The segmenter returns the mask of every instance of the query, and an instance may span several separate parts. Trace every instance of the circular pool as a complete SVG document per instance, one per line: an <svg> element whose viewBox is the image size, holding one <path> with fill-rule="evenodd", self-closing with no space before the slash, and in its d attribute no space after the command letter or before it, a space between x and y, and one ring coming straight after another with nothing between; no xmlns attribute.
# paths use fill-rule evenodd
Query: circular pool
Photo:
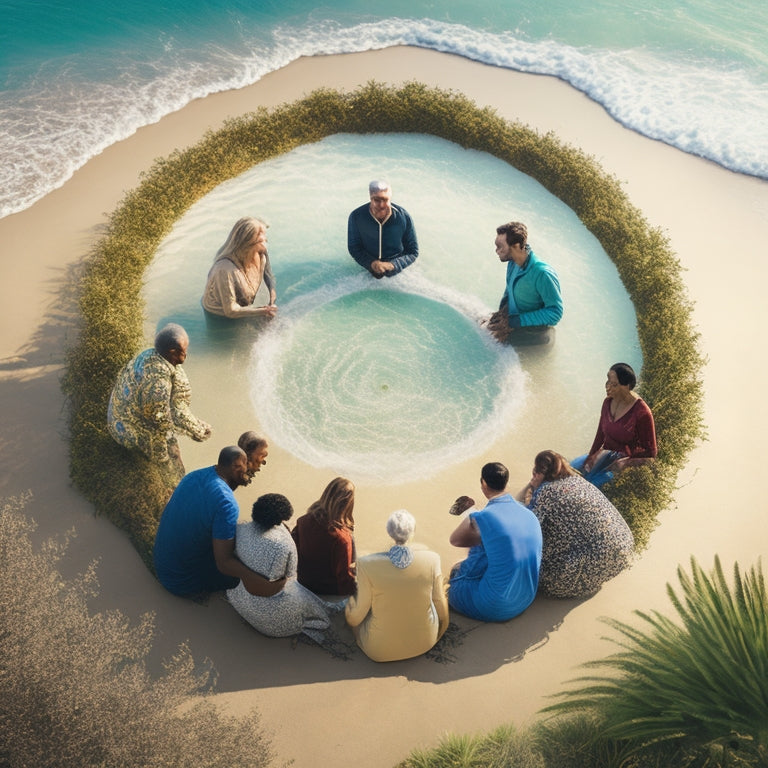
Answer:
<svg viewBox="0 0 768 768"><path fill-rule="evenodd" d="M193 387L193 412L213 424L220 448L249 428L263 432L273 444L305 465L346 474L358 481L388 484L426 478L493 448L508 461L528 463L539 449L551 446L569 456L584 452L591 441L602 398L605 370L619 359L641 368L633 307L607 254L570 209L529 177L496 158L426 135L338 135L295 149L215 188L178 220L146 274L147 339L166 321L180 322L190 333L190 355L185 365ZM494 342L479 322L499 305L506 273L494 252L495 227L508 220L525 221L536 255L557 269L566 310L553 346L516 351ZM213 257L236 219L248 214L267 221L271 261L277 280L277 319L206 322L199 301ZM385 176L393 186L393 200L411 213L419 236L420 258L400 275L377 281L359 267L345 250L348 212L366 201L368 180ZM212 447L190 443L182 449L191 466L210 463Z"/></svg>

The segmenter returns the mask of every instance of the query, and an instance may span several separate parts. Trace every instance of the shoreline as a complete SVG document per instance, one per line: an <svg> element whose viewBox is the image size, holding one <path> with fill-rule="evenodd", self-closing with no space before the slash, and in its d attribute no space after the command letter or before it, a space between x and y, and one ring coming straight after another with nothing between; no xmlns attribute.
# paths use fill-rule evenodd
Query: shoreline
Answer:
<svg viewBox="0 0 768 768"><path fill-rule="evenodd" d="M295 757L297 765L356 759L373 752L369 765L392 766L414 747L434 744L445 731L477 732L508 721L523 724L577 671L575 665L608 652L601 615L627 620L634 609L669 611L664 586L693 553L707 570L718 552L727 572L735 558L746 567L761 555L768 537L759 484L762 447L747 426L767 413L761 399L734 395L734 380L759 379L768 369L758 356L757 371L750 365L767 311L758 293L761 247L768 238L768 182L735 173L625 129L588 97L555 78L517 73L422 49L396 48L373 52L299 60L244 89L217 94L195 102L102 152L65 184L28 209L0 220L0 281L5 328L0 379L3 414L1 493L8 497L32 488L35 498L26 511L39 522L41 535L59 534L74 526L79 534L70 547L65 566L79 572L95 557L100 557L98 608L119 608L133 619L148 609L157 612L156 654L164 657L188 637L196 659L210 658L219 674L218 699L235 713L257 705L281 758ZM321 86L351 89L372 79L395 83L413 80L463 93L479 104L579 147L624 182L633 204L668 235L681 263L709 364L704 370L705 414L710 440L697 448L679 479L680 488L640 560L587 602L538 600L522 617L502 625L480 625L465 638L458 662L442 665L425 658L379 666L358 655L350 662L335 661L314 647L262 638L216 597L205 607L168 596L146 570L123 534L98 517L69 485L65 421L58 379L73 320L59 291L104 224L105 216L155 159L191 143L230 116L291 101ZM457 485L472 495L481 458L475 458L422 484L361 488L357 505L378 509L375 525L359 530L362 541L384 541L378 519L396 507L411 507L415 513L431 498L454 497ZM258 492L301 481L292 498L298 515L315 497L319 482L299 461L275 451L256 485L237 493L243 511ZM212 462L220 445L185 443L182 447L189 470ZM445 529L432 531L426 543L436 547L456 523L444 513ZM445 573L462 554L439 544ZM724 291L723 268L726 259L737 285ZM511 488L528 470L515 467Z"/></svg>

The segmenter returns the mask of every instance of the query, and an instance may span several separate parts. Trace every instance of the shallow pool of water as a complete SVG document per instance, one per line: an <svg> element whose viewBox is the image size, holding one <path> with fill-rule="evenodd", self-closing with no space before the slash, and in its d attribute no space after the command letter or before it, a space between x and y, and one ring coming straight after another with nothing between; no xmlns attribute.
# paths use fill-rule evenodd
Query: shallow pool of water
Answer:
<svg viewBox="0 0 768 768"><path fill-rule="evenodd" d="M431 137L415 135L338 135L280 156L219 187L197 204L179 221L146 274L147 339L167 320L179 321L190 334L190 356L186 366L193 385L193 411L213 424L220 438L210 457L245 429L260 429L276 445L311 467L325 467L361 482L394 483L425 476L475 455L500 442L512 453L532 457L540 448L551 447L570 455L586 450L593 436L607 367L620 360L641 366L633 308L609 258L571 210L528 177L495 158ZM505 267L494 254L495 226L512 219L526 222L535 253L558 271L566 310L553 348L515 350L493 343L479 322L496 307L504 288ZM236 219L248 214L269 222L270 255L277 282L279 314L275 320L206 323L199 301L212 259ZM393 279L375 280L357 266L346 251L346 222L349 211L367 200L367 181L384 176L393 186L393 200L412 213L418 234L421 254L414 265Z"/></svg>

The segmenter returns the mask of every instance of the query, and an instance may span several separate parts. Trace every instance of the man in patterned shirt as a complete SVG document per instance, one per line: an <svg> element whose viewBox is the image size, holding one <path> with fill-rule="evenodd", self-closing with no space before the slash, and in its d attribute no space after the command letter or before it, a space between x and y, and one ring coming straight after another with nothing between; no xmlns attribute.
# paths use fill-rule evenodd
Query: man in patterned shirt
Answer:
<svg viewBox="0 0 768 768"><path fill-rule="evenodd" d="M154 348L145 350L128 362L120 372L110 397L107 418L108 430L117 443L131 450L138 450L149 459L159 463L166 468L174 486L185 474L176 434L182 432L200 443L211 436L211 426L193 415L190 408L191 388L182 364L186 358L189 341L187 333L179 324L168 324L156 334Z"/></svg>

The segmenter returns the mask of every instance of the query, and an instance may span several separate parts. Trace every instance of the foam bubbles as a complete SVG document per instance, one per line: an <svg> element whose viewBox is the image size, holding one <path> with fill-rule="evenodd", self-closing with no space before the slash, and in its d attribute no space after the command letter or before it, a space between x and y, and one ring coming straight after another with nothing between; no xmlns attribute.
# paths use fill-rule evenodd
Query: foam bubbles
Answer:
<svg viewBox="0 0 768 768"><path fill-rule="evenodd" d="M284 307L280 320L259 337L253 348L251 376L253 405L271 439L309 464L382 483L397 483L418 478L477 453L494 435L511 428L525 401L525 378L514 350L490 342L475 320L442 301L424 280L420 284L427 294L415 294L387 282L373 285L355 278L319 290Z"/></svg>
<svg viewBox="0 0 768 768"><path fill-rule="evenodd" d="M114 51L93 50L47 61L30 78L8 77L12 87L0 93L0 154L7 160L0 168L0 217L23 209L66 181L76 169L103 149L195 99L249 84L303 56L367 51L399 45L412 45L459 55L494 66L560 77L604 106L614 118L633 130L713 161L735 171L768 178L768 120L768 84L764 67L693 54L688 50L649 45L602 47L582 43L576 46L547 35L534 40L496 24L492 30L428 18L386 18L356 23L354 14L342 22L331 18L294 19L292 24L239 21L237 42L228 28L226 39L205 38L193 47L163 36L151 49Z"/></svg>

